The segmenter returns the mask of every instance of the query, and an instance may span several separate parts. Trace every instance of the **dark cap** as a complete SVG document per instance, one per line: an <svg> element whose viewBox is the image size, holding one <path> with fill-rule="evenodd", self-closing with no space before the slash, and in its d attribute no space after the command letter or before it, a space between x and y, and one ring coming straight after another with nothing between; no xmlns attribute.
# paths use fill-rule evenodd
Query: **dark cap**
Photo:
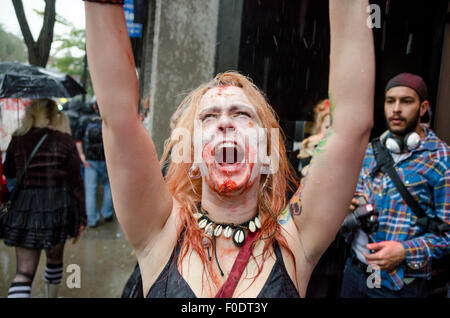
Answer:
<svg viewBox="0 0 450 318"><path fill-rule="evenodd" d="M410 88L416 91L419 96L421 100L426 100L428 96L428 91L427 86L424 81L420 76L409 73L401 73L390 80L387 84L385 90L385 94L390 88L401 86Z"/></svg>

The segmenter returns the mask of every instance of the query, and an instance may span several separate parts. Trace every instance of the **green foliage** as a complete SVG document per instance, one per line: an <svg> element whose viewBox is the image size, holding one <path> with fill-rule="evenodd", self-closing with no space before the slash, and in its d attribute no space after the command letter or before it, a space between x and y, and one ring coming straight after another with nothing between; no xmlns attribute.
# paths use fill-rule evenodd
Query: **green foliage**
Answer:
<svg viewBox="0 0 450 318"><path fill-rule="evenodd" d="M57 67L62 72L80 78L82 77L84 65L84 55L85 47L84 30L75 28L76 27L72 26L70 32L60 35L54 35L52 58L52 65Z"/></svg>
<svg viewBox="0 0 450 318"><path fill-rule="evenodd" d="M55 35L54 38L54 42L59 45L56 50L58 52L68 49L76 48L81 51L85 51L85 30L83 29L79 29L75 28L72 24L70 32L62 35Z"/></svg>
<svg viewBox="0 0 450 318"><path fill-rule="evenodd" d="M12 61L27 62L27 50L21 38L14 35L5 31L0 23L0 62L8 61Z"/></svg>
<svg viewBox="0 0 450 318"><path fill-rule="evenodd" d="M84 62L83 58L76 57L72 56L71 52L67 51L64 55L57 58L52 59L52 66L57 67L60 72L70 74L68 75L74 76L80 79L83 73Z"/></svg>
<svg viewBox="0 0 450 318"><path fill-rule="evenodd" d="M60 15L56 13L56 22L65 26L71 30L61 35L54 35L51 65L57 68L60 72L68 74L72 76L81 82L84 70L85 46L85 30L76 28L72 23ZM90 83L89 71L87 69L87 78L88 94L93 94L92 90L92 86Z"/></svg>

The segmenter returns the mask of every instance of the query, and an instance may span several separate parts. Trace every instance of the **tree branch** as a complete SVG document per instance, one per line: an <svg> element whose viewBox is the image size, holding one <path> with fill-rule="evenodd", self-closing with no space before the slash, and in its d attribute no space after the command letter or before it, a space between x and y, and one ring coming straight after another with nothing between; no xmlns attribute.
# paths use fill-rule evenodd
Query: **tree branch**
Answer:
<svg viewBox="0 0 450 318"><path fill-rule="evenodd" d="M28 48L28 50L35 50L35 44L36 44L34 40L27 21L22 2L21 0L12 0L16 16L18 20L19 24L24 40L24 41Z"/></svg>
<svg viewBox="0 0 450 318"><path fill-rule="evenodd" d="M12 0L15 11L25 43L28 49L28 59L30 64L45 67L50 55L50 51L53 40L54 25L56 19L55 4L56 0L45 0L45 9L44 13L43 24L37 41L34 40L28 24L23 5L22 0Z"/></svg>
<svg viewBox="0 0 450 318"><path fill-rule="evenodd" d="M56 18L55 7L55 0L45 0L46 3L44 15L43 24L37 43L40 54L41 61L46 63L48 59L50 53L51 45L53 41L53 36L54 26Z"/></svg>

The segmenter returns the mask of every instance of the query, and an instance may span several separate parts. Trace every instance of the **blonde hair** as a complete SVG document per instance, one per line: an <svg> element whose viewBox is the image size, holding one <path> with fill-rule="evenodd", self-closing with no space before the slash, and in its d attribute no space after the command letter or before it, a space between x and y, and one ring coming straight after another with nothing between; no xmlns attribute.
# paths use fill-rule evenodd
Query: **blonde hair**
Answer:
<svg viewBox="0 0 450 318"><path fill-rule="evenodd" d="M327 118L327 117L331 116L330 112L328 110L324 110L324 111L319 112L317 116L316 125L315 123L316 134L321 134L323 133L322 128L323 124Z"/></svg>
<svg viewBox="0 0 450 318"><path fill-rule="evenodd" d="M59 111L56 102L50 99L35 99L26 107L25 111L25 115L23 119L21 127L17 129L14 135L24 135L33 127L42 128L47 127L64 133L71 134L71 131L68 117L63 113Z"/></svg>
<svg viewBox="0 0 450 318"><path fill-rule="evenodd" d="M283 246L288 248L285 239L279 230L278 219L281 212L287 205L287 190L291 183L297 185L294 171L288 162L283 140L283 135L279 133L279 149L277 154L270 154L270 156L279 155L279 166L277 172L272 175L261 178L258 194L258 209L262 225L258 238L265 239L264 253L272 245L275 239ZM275 112L268 103L264 95L250 79L234 71L219 74L211 81L199 87L186 96L179 106L176 112L180 115L175 128L185 128L194 136L194 122L203 95L210 89L223 86L235 86L241 88L251 103L255 108L258 116L261 120L262 127L267 129L267 147L269 152L271 137L271 128L276 128L281 131ZM183 251L181 257L185 257L190 246L196 251L201 258L205 267L207 256L201 240L205 237L208 238L199 228L193 215L201 201L202 185L202 179L190 180L188 173L191 163L175 163L171 162L168 168L166 179L170 192L181 205L180 214L184 232ZM169 139L166 142L166 149L160 163L164 162L177 141ZM193 142L191 138L191 162L193 162ZM212 274L211 264L209 269Z"/></svg>
<svg viewBox="0 0 450 318"><path fill-rule="evenodd" d="M329 108L329 103L328 99L326 99L317 104L314 108L315 116L314 114L315 120L313 130L314 134L304 139L301 143L300 151L298 155L299 159L311 157L314 155L315 151L317 145L323 137L324 133L322 129L323 124L329 116L331 121L331 114ZM309 164L301 168L301 174L305 177L309 168Z"/></svg>
<svg viewBox="0 0 450 318"><path fill-rule="evenodd" d="M329 112L329 106L330 108L329 99L323 99L318 102L312 107L313 115L313 121L307 121L305 127L305 136L307 137L315 135L318 133L318 126L319 116L325 112Z"/></svg>

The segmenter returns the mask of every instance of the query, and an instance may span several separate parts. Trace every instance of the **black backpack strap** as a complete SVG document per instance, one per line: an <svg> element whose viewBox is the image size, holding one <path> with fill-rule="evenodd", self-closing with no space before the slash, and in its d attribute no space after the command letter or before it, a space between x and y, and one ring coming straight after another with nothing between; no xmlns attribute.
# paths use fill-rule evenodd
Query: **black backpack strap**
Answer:
<svg viewBox="0 0 450 318"><path fill-rule="evenodd" d="M386 172L384 167L387 166L394 165L393 159L387 151L383 146L381 142L380 138L376 138L371 141L371 142L376 162L376 167L372 170L371 175L372 179L379 171Z"/></svg>
<svg viewBox="0 0 450 318"><path fill-rule="evenodd" d="M436 217L432 219L429 218L419 204L413 197L407 189L398 175L394 167L394 162L389 152L382 144L380 139L376 137L372 142L373 149L377 165L374 170L375 174L380 168L382 172L387 173L405 202L416 215L418 219L417 219L416 223L430 232L434 233L439 235L449 230L448 224Z"/></svg>
<svg viewBox="0 0 450 318"><path fill-rule="evenodd" d="M25 164L24 169L21 174L17 180L15 185L9 197L9 205L15 199L22 183L27 169L30 163L37 151L40 147L49 134L45 133L41 138L35 146Z"/></svg>

